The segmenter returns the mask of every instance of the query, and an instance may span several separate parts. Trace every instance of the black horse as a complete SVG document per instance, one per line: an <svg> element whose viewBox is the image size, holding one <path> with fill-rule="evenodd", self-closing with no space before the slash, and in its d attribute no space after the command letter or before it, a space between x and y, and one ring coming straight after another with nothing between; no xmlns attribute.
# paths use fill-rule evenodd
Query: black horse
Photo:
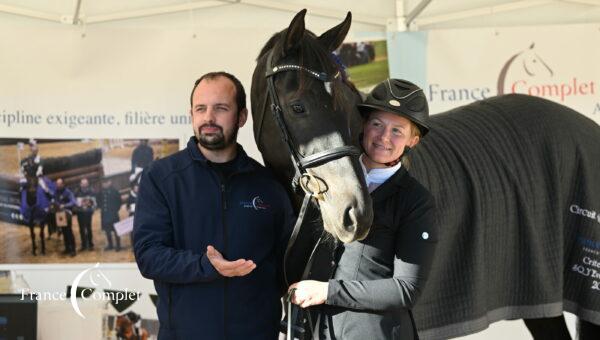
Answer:
<svg viewBox="0 0 600 340"><path fill-rule="evenodd" d="M474 103L430 118L431 131L412 153L410 172L433 193L438 207L437 219L442 231L429 282L414 311L421 338L447 338L478 332L497 320L525 318L527 325L536 338L552 332L555 337L568 336L562 315L564 310L576 314L593 333L600 322L600 145L600 127L590 120L564 106L538 98L510 94ZM263 48L258 58L252 82L252 109L255 138L265 162L288 188L296 173L289 150L279 131L286 130L301 154L310 155L339 145L357 143L362 126L356 107L361 97L343 77L330 77L340 70L329 55L343 40L350 26L350 14L343 23L318 37L303 28L305 11L300 11L287 29L274 35ZM352 201L366 213L369 201L356 158L345 157L308 170L328 186L325 200L319 202L327 232L345 242L364 237L369 228L361 220L346 217ZM330 263L313 263L312 270L304 272L308 257L322 227L318 220L303 227L286 263L290 283L321 269ZM275 97L282 105L282 122L269 112ZM292 199L300 206L301 196L290 190ZM356 223L350 228L346 227L348 218ZM269 77L275 78L269 90ZM317 275L327 275L327 269Z"/></svg>
<svg viewBox="0 0 600 340"><path fill-rule="evenodd" d="M310 192L321 192L313 202L320 208L322 222L309 212L307 226L301 230L291 254L287 255L288 279L290 284L300 278L313 245L320 236L323 228L336 238L346 242L364 238L368 232L372 218L371 203L356 153L350 152L350 145L357 143L359 131L350 127L360 126L360 120L356 105L361 98L351 85L343 80L336 65L331 62L331 52L341 44L350 26L350 16L342 23L318 37L304 29L304 15L306 11L302 11L294 18L289 28L273 36L260 53L252 82L252 109L255 139L266 165L275 170L276 175L289 189L298 210L302 199L300 187ZM270 107L276 103L282 108L273 115ZM295 177L297 185L293 188L289 185ZM266 96L271 81L271 96ZM309 223L316 218L316 223Z"/></svg>
<svg viewBox="0 0 600 340"><path fill-rule="evenodd" d="M50 207L50 195L46 190L53 190L53 183L49 180L43 177L39 177L35 175L27 175L25 181L21 187L21 199L20 212L29 227L32 246L32 254L37 256L37 249L35 232L36 226L39 230L39 235L41 250L41 254L45 256L45 227L48 221L48 214ZM45 191L40 181L44 181Z"/></svg>

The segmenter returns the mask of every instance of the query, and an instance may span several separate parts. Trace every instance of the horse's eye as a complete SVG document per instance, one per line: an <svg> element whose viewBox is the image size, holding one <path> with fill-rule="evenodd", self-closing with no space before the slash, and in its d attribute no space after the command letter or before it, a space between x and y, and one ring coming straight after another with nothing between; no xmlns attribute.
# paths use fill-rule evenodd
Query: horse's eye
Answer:
<svg viewBox="0 0 600 340"><path fill-rule="evenodd" d="M294 103L290 105L294 113L298 114L302 114L305 113L305 109L303 105L299 103Z"/></svg>

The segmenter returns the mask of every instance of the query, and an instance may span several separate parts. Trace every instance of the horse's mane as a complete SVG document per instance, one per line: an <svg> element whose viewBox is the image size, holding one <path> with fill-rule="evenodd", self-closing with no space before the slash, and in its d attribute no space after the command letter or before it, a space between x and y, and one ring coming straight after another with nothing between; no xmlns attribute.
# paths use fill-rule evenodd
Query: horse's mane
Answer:
<svg viewBox="0 0 600 340"><path fill-rule="evenodd" d="M360 95L353 83L348 80L343 69L332 57L331 53L324 48L319 42L316 35L310 31L306 30L297 48L299 59L299 65L310 68L310 65L306 65L307 61L314 60L325 69L317 69L314 71L322 71L332 76L339 73L340 75L336 80L331 82L331 94L333 101L333 106L334 110L341 108L350 113L352 109L348 105L352 105L352 101L344 97L344 93L340 88L342 84L346 84L360 100ZM283 39L280 37L287 32L287 29L272 36L261 50L256 60L259 63L272 50L279 51L283 51ZM300 72L300 83L299 90L300 94L305 88L306 80L306 74ZM275 64L281 59L282 53L273 55L272 63Z"/></svg>

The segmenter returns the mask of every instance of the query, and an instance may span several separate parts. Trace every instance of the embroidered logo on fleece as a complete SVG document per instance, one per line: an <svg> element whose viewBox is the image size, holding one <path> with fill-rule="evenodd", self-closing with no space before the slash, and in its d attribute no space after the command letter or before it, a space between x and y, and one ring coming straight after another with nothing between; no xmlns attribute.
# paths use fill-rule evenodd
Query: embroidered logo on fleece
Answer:
<svg viewBox="0 0 600 340"><path fill-rule="evenodd" d="M250 201L241 201L240 204L243 208L250 208L256 210L265 210L271 207L267 204L259 197L261 196L256 196Z"/></svg>

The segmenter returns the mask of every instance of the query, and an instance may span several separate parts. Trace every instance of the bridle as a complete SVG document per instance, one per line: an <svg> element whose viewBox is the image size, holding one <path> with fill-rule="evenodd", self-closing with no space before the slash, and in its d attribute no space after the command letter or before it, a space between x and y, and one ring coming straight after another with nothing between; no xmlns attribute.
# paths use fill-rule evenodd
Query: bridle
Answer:
<svg viewBox="0 0 600 340"><path fill-rule="evenodd" d="M269 52L266 62L266 76L268 93L271 103L271 112L280 132L281 137L291 155L295 173L292 186L295 190L299 184L305 194L301 208L284 254L283 269L286 285L290 285L285 268L289 252L296 240L306 212L310 199L323 200L323 194L329 189L324 181L308 173L307 169L318 166L343 157L360 156L360 150L352 145L347 145L336 147L306 156L299 152L283 118L284 113L274 84L276 75L285 72L302 72L324 83L325 87L341 76L339 70L333 77L325 72L318 72L300 65L292 64L273 65L272 61L275 49ZM301 280L307 278L314 259L313 255L323 238L325 230L312 250L307 264L303 272ZM288 339L292 339L292 319L296 319L291 310L291 303L288 299L288 308L287 335ZM266 107L263 107L262 116L258 121L257 140L259 141ZM309 185L312 180L316 183L316 190L312 191ZM323 181L324 188L320 188Z"/></svg>
<svg viewBox="0 0 600 340"><path fill-rule="evenodd" d="M354 146L350 145L346 145L325 150L308 156L304 156L299 152L283 118L284 113L274 83L274 79L277 74L290 71L299 72L304 72L310 76L326 84L332 82L341 76L339 70L333 77L324 72L318 72L302 66L293 64L286 64L273 66L272 62L274 51L273 49L267 57L265 78L266 76L268 94L271 101L271 111L274 119L279 129L281 137L288 149L291 155L295 173L292 183L293 187L301 186L305 193L319 200L323 200L323 195L327 188L326 182L324 190L321 187L321 180L308 173L307 169L318 166L337 159L348 156L359 156L360 150ZM315 181L319 190L313 191L309 188L310 181ZM258 133L258 138L260 138L261 128L263 126L259 126Z"/></svg>

